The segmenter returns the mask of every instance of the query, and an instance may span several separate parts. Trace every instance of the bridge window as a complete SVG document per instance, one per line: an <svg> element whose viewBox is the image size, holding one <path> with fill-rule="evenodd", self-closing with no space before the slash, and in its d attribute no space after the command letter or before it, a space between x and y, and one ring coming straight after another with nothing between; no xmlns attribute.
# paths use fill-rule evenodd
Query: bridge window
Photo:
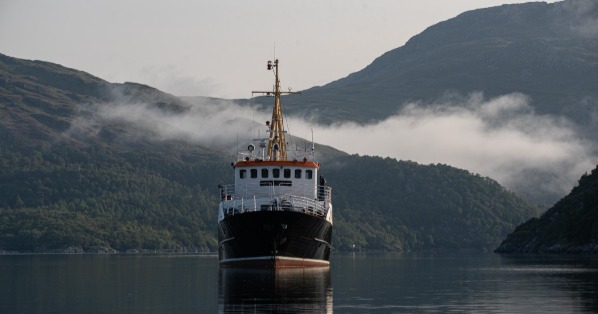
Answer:
<svg viewBox="0 0 598 314"><path fill-rule="evenodd" d="M295 178L300 179L301 177L302 170L300 169L295 169Z"/></svg>
<svg viewBox="0 0 598 314"><path fill-rule="evenodd" d="M262 170L261 168L261 177L264 178L268 178L269 170L267 168L263 168Z"/></svg>
<svg viewBox="0 0 598 314"><path fill-rule="evenodd" d="M246 171L245 169L241 169L239 172L239 175L240 179L245 179L246 177Z"/></svg>
<svg viewBox="0 0 598 314"><path fill-rule="evenodd" d="M305 174L306 179L312 179L313 177L313 171L311 170L306 170L306 176Z"/></svg>
<svg viewBox="0 0 598 314"><path fill-rule="evenodd" d="M257 169L250 169L250 174L251 178L257 178Z"/></svg>
<svg viewBox="0 0 598 314"><path fill-rule="evenodd" d="M280 176L280 169L276 168L272 171L273 178L279 178Z"/></svg>
<svg viewBox="0 0 598 314"><path fill-rule="evenodd" d="M285 169L283 170L284 178L291 178L291 170L289 169Z"/></svg>

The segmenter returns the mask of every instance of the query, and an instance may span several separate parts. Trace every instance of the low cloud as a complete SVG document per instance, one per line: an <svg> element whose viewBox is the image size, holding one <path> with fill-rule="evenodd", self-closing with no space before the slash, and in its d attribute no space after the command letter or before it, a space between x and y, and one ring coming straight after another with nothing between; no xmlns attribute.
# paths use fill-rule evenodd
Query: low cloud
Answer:
<svg viewBox="0 0 598 314"><path fill-rule="evenodd" d="M570 0L563 2L563 6L566 12L572 16L569 20L574 21L571 27L575 31L584 36L591 38L598 36L598 2L594 0Z"/></svg>
<svg viewBox="0 0 598 314"><path fill-rule="evenodd" d="M527 97L521 94L512 94L488 100L481 94L473 94L464 102L438 104L424 107L416 104L407 105L400 113L374 125L342 124L320 129L316 132L318 141L330 144L339 149L352 153L386 156L423 163L443 163L494 178L507 187L518 190L525 189L530 193L563 195L570 190L581 175L595 166L598 158L592 148L594 144L580 139L573 125L565 119L535 114Z"/></svg>
<svg viewBox="0 0 598 314"><path fill-rule="evenodd" d="M142 103L114 103L106 104L97 107L97 114L102 120L122 122L133 126L142 131L142 136L152 140L160 141L173 140L183 140L218 149L226 149L235 144L236 136L243 136L255 128L255 124L246 117L251 117L257 109L239 106L231 102L225 101L217 101L204 105L192 105L181 112L173 112Z"/></svg>
<svg viewBox="0 0 598 314"><path fill-rule="evenodd" d="M485 99L482 93L476 93L464 98L433 105L409 104L397 114L375 124L363 125L352 123L346 123L324 126L288 117L285 121L292 135L309 139L313 128L315 141L347 152L415 161L422 164L443 163L494 178L509 189L529 194L563 196L571 189L582 174L594 168L598 160L595 150L596 144L584 140L578 134L574 125L562 118L536 114L530 104L530 99L521 94L511 94L492 99ZM120 121L146 131L144 135L154 140L182 139L206 146L222 149L233 149L237 143L243 147L252 139L266 136L264 121L271 119L269 114L250 106L242 106L229 101L205 101L175 114L142 103L116 103L98 106L96 116L105 121Z"/></svg>

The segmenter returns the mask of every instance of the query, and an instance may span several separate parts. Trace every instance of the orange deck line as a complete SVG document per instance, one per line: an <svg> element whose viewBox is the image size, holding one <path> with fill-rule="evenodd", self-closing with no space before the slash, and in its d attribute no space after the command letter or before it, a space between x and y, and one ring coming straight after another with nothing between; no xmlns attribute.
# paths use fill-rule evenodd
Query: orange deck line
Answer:
<svg viewBox="0 0 598 314"><path fill-rule="evenodd" d="M300 160L296 161L259 161L251 160L249 161L239 161L234 163L234 167L245 167L268 166L285 166L302 167L315 168L319 168L319 164L315 162L311 161L304 161Z"/></svg>

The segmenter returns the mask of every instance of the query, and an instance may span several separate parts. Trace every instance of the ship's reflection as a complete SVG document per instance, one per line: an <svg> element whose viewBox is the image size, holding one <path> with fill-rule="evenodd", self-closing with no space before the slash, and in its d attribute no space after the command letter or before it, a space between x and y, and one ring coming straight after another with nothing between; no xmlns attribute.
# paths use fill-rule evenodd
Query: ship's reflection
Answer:
<svg viewBox="0 0 598 314"><path fill-rule="evenodd" d="M219 313L239 312L305 313L333 313L333 292L330 277L330 270L327 266L323 268L286 269L271 270L267 269L220 268L219 276Z"/></svg>

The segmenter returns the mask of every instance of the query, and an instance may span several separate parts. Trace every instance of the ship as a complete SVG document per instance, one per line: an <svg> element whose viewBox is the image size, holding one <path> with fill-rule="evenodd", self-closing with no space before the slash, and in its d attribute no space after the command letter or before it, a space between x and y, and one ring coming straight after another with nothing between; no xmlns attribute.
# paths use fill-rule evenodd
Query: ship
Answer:
<svg viewBox="0 0 598 314"><path fill-rule="evenodd" d="M319 173L320 165L316 160L313 139L310 146L303 149L287 150L287 132L284 127L281 100L281 95L299 93L290 91L281 91L279 76L279 60L267 61L267 70L274 72L275 83L272 90L264 91L253 91L252 94L263 94L274 97L271 120L265 123L267 137L252 139L245 150L237 153L236 161L231 163L234 173L234 184L219 185L220 197L218 217L218 253L220 266L277 268L294 267L329 267L330 263L333 216L331 197L333 189L326 184L325 178Z"/></svg>

